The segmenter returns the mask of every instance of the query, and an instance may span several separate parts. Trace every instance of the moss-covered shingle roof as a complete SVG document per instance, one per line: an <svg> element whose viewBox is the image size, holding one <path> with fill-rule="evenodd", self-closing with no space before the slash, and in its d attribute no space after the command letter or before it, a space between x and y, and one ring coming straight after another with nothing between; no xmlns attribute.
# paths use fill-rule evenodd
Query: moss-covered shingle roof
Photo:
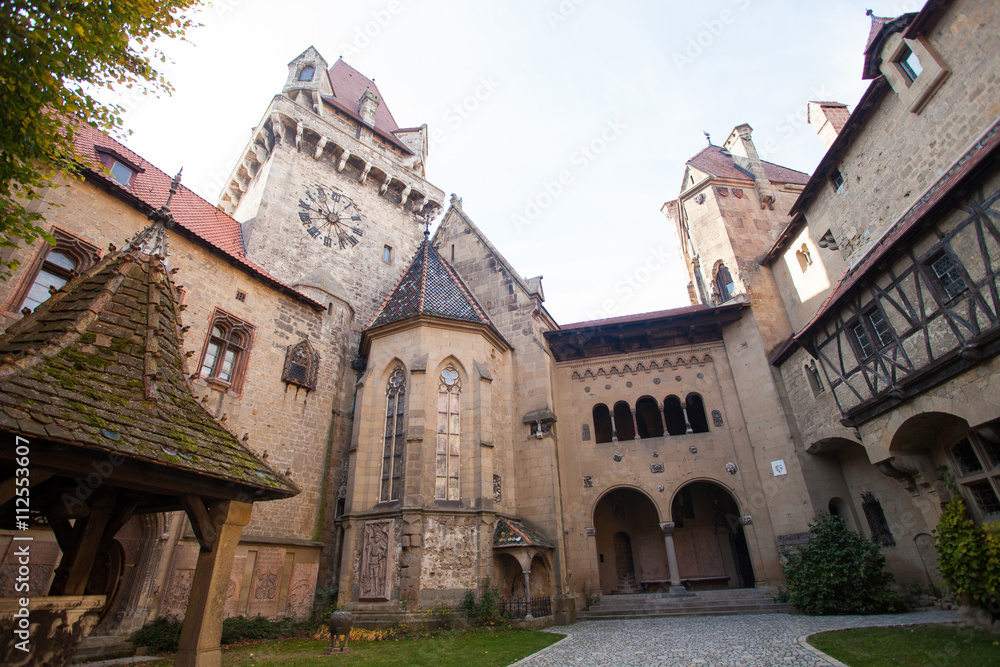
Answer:
<svg viewBox="0 0 1000 667"><path fill-rule="evenodd" d="M299 492L297 486L264 462L212 416L194 396L187 378L174 287L161 257L144 254L133 246L127 251L115 251L84 274L73 279L64 288L0 336L0 430L48 439L89 451L121 455L129 459L185 473L179 480L191 474L247 489L257 499L287 498Z"/></svg>

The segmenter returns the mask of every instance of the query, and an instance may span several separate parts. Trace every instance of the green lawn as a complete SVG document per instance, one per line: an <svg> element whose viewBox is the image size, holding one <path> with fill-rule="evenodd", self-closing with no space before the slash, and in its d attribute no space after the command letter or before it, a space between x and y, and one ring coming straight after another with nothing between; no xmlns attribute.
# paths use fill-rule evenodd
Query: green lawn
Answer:
<svg viewBox="0 0 1000 667"><path fill-rule="evenodd" d="M1000 635L950 624L938 624L885 628L861 628L821 633L810 636L808 640L811 645L852 667L863 667L888 665L899 666L933 665L937 667L973 667L1000 666Z"/></svg>
<svg viewBox="0 0 1000 667"><path fill-rule="evenodd" d="M445 635L428 638L351 643L349 656L327 656L323 654L329 643L307 639L294 639L274 641L257 645L223 648L223 665L227 667L259 667L284 665L345 667L359 665L375 667L423 666L432 667L504 667L562 639L562 635L526 630L508 630L457 635ZM143 663L144 667L165 667L173 664L172 658L159 661Z"/></svg>

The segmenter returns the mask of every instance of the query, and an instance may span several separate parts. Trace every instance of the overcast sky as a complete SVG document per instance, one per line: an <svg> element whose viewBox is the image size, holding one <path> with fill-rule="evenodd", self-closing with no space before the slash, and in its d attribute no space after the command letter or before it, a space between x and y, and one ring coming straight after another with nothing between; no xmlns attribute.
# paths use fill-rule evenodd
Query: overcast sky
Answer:
<svg viewBox="0 0 1000 667"><path fill-rule="evenodd" d="M560 324L687 305L686 279L676 248L675 234L659 211L662 204L678 195L684 162L706 145L704 130L720 145L738 123L750 123L759 153L767 160L810 173L823 155L823 146L804 116L809 99L837 100L854 106L867 86L861 79L863 49L870 24L866 6L887 17L920 9L915 0L730 0L676 1L536 0L447 2L443 0L312 1L215 0L197 16L203 26L189 33L187 41L162 45L171 61L164 69L175 90L173 97L126 99L130 147L170 174L184 166L184 183L213 203L265 108L284 83L288 62L312 44L332 64L338 56L375 81L400 127L428 124L433 140L426 170L429 182L463 198L464 209L522 276L544 275L545 304Z"/></svg>

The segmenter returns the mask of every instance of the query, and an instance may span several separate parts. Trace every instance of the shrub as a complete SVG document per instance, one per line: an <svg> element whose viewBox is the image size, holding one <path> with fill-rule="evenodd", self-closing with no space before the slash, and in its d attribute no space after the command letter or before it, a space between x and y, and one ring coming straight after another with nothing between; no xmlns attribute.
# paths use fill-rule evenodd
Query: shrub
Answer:
<svg viewBox="0 0 1000 667"><path fill-rule="evenodd" d="M900 604L899 596L892 590L893 576L884 570L885 559L876 544L862 535L847 529L842 518L823 513L810 524L811 540L788 556L788 561L784 568L790 600L804 613L813 615L885 613L896 610Z"/></svg>
<svg viewBox="0 0 1000 667"><path fill-rule="evenodd" d="M503 618L500 603L499 587L491 583L490 577L485 577L482 582L478 598L475 592L470 590L465 592L459 608L468 619L472 625L489 626L503 625L507 622Z"/></svg>
<svg viewBox="0 0 1000 667"><path fill-rule="evenodd" d="M222 628L221 645L228 645L243 641L258 641L299 636L306 630L309 623L291 619L271 620L261 616L250 618L240 616L224 619ZM172 653L178 650L182 621L172 617L162 617L146 624L132 635L131 641L136 645L148 647L153 653Z"/></svg>
<svg viewBox="0 0 1000 667"><path fill-rule="evenodd" d="M965 505L960 496L956 493L946 507L934 532L934 541L937 554L939 571L951 591L959 595L968 595L978 607L988 608L1000 598L1000 537L988 528L978 526L968 515Z"/></svg>
<svg viewBox="0 0 1000 667"><path fill-rule="evenodd" d="M338 585L328 587L317 587L311 612L310 621L313 630L325 626L329 623L330 615L337 610L338 606L337 599Z"/></svg>
<svg viewBox="0 0 1000 667"><path fill-rule="evenodd" d="M182 624L180 620L170 616L164 616L156 619L146 624L132 635L131 641L136 645L148 647L152 653L160 653L177 652Z"/></svg>

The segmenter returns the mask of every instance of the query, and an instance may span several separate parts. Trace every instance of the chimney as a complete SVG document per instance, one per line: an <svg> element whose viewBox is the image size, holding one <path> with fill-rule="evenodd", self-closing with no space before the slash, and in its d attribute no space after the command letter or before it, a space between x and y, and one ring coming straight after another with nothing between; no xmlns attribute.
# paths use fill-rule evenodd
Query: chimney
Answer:
<svg viewBox="0 0 1000 667"><path fill-rule="evenodd" d="M359 106L359 114L363 122L370 126L375 126L376 109L380 103L380 97L370 89L366 89L360 99Z"/></svg>
<svg viewBox="0 0 1000 667"><path fill-rule="evenodd" d="M722 147L732 154L734 162L741 168L753 175L754 179L754 189L760 202L761 208L773 209L774 197L771 193L772 188L761 161L751 138L752 127L744 123L734 129Z"/></svg>
<svg viewBox="0 0 1000 667"><path fill-rule="evenodd" d="M835 102L828 102L810 101L807 105L807 122L812 125L828 150L832 145L850 117L846 104Z"/></svg>

